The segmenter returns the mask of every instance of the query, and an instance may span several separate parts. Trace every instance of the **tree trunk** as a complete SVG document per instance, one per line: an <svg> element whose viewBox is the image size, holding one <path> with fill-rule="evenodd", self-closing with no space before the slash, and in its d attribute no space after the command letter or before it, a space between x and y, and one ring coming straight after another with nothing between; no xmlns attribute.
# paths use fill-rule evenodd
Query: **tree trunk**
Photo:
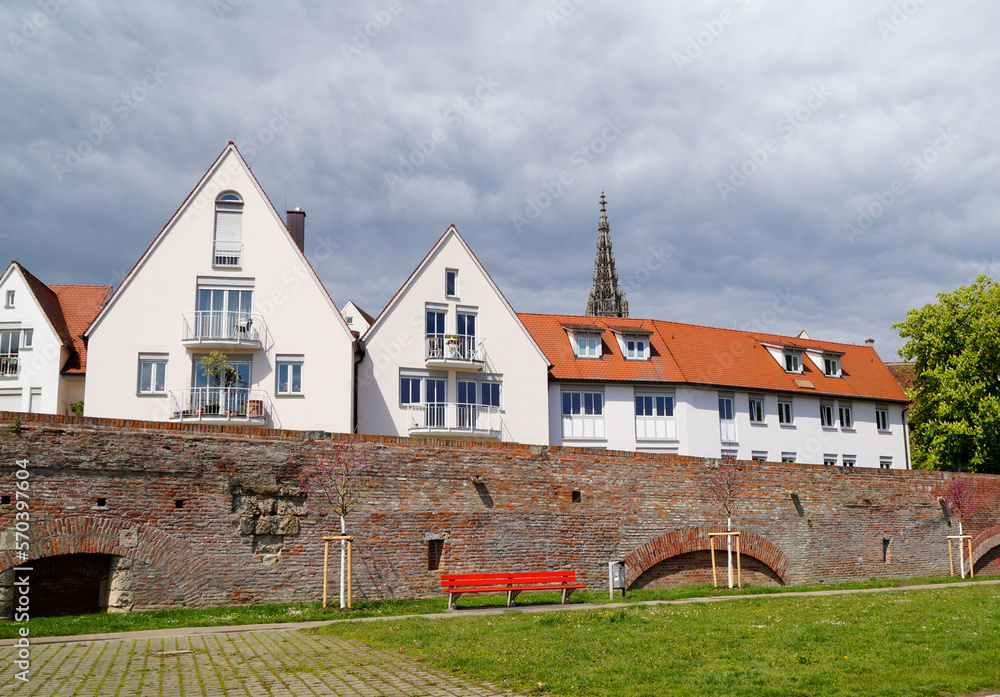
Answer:
<svg viewBox="0 0 1000 697"><path fill-rule="evenodd" d="M345 580L346 558L346 541L341 539L340 543L341 547L340 564L340 608L344 609L346 605L345 598ZM341 526L341 535L346 535L346 524L345 519L342 515L340 518Z"/></svg>

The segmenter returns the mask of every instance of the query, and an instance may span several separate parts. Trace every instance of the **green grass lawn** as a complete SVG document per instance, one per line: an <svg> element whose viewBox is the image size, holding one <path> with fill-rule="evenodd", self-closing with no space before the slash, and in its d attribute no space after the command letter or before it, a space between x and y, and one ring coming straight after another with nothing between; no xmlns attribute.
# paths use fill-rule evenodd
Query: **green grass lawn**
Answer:
<svg viewBox="0 0 1000 697"><path fill-rule="evenodd" d="M359 640L376 647L413 656L432 666L477 681L486 681L522 693L619 697L666 695L768 695L933 696L1000 688L1000 587L990 586L804 598L752 598L733 603L666 605L529 614L513 613L447 619L416 618L382 622L337 623L311 631Z"/></svg>
<svg viewBox="0 0 1000 697"><path fill-rule="evenodd" d="M443 593L439 598L411 600L355 601L355 609L341 613L338 608L321 609L320 604L264 605L219 608L177 609L114 614L102 613L61 617L33 617L30 622L32 636L62 636L185 627L222 626L436 613L447 611L447 599ZM943 583L959 580L945 577L932 579L886 580L802 586L749 586L742 589L714 589L709 585L690 585L671 588L630 591L624 601L671 600L698 597L712 597L742 594L771 594L801 591L893 587L910 584ZM459 602L460 608L477 607L504 607L504 597L495 595L464 595ZM518 606L559 603L559 592L546 593L525 593L517 597ZM609 603L607 591L575 592L570 599L573 605ZM0 621L0 639L17 637L18 624ZM975 580L997 580L999 576L981 576ZM621 602L622 598L616 595L615 602ZM337 604L336 596L330 602Z"/></svg>

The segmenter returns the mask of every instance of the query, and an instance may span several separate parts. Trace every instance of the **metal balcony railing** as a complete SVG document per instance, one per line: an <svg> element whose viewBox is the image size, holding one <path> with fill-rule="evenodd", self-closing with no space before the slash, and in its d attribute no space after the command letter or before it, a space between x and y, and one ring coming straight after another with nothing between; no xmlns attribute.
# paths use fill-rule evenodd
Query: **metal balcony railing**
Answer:
<svg viewBox="0 0 1000 697"><path fill-rule="evenodd" d="M171 420L243 421L264 423L268 418L269 404L267 393L263 390L232 387L201 387L169 391Z"/></svg>
<svg viewBox="0 0 1000 697"><path fill-rule="evenodd" d="M233 267L237 268L241 267L242 253L243 248L241 244L228 242L215 242L213 252L213 266L220 267Z"/></svg>
<svg viewBox="0 0 1000 697"><path fill-rule="evenodd" d="M425 337L425 358L429 361L484 362L485 352L483 345L484 340L475 336L466 335L428 334Z"/></svg>
<svg viewBox="0 0 1000 697"><path fill-rule="evenodd" d="M462 433L498 436L501 430L501 415L499 407L468 404L444 403L431 403L408 406L408 433Z"/></svg>
<svg viewBox="0 0 1000 697"><path fill-rule="evenodd" d="M227 311L198 311L190 313L183 313L182 341L187 342L237 344L248 344L259 345L265 332L265 323L262 315Z"/></svg>
<svg viewBox="0 0 1000 697"><path fill-rule="evenodd" d="M0 377L16 377L18 372L18 365L19 359L17 353L9 353L5 354L0 354Z"/></svg>

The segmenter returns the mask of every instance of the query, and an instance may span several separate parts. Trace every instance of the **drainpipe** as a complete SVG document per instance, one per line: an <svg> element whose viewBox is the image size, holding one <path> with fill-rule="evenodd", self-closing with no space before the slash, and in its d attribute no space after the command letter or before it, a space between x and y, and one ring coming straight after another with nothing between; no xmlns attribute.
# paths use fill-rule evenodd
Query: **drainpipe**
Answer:
<svg viewBox="0 0 1000 697"><path fill-rule="evenodd" d="M907 415L909 407L905 407L902 411L903 432L904 438L905 460L906 468L907 470L911 469L909 436L909 431Z"/></svg>
<svg viewBox="0 0 1000 697"><path fill-rule="evenodd" d="M359 422L358 407L358 395L359 389L358 380L359 364L363 361L365 354L364 342L360 339L355 339L352 344L354 355L353 378L353 402L352 406L353 418L353 427L352 432L357 435Z"/></svg>

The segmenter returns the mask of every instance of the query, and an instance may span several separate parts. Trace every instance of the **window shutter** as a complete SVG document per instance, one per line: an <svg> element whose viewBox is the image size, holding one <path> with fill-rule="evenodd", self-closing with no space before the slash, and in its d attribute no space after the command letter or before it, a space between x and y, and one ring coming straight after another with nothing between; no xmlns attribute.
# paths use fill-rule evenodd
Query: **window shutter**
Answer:
<svg viewBox="0 0 1000 697"><path fill-rule="evenodd" d="M220 244L231 245L238 247L242 241L242 210L233 208L218 206L216 220L216 242Z"/></svg>

